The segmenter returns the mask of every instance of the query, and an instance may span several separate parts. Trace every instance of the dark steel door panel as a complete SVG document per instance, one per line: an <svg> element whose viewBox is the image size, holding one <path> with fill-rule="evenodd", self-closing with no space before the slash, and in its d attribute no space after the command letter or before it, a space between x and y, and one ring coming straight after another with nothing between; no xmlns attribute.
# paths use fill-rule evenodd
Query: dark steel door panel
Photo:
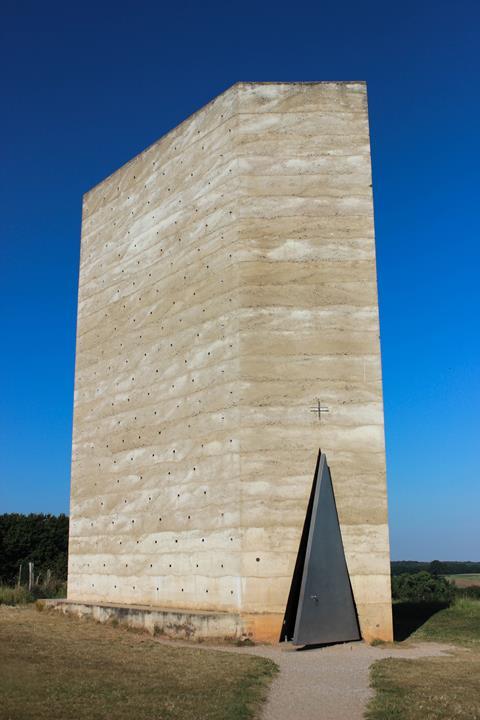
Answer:
<svg viewBox="0 0 480 720"><path fill-rule="evenodd" d="M334 643L361 639L356 611L346 563L330 473L325 455L320 452L318 457L316 471L295 569L282 632L282 640L293 640L294 645Z"/></svg>

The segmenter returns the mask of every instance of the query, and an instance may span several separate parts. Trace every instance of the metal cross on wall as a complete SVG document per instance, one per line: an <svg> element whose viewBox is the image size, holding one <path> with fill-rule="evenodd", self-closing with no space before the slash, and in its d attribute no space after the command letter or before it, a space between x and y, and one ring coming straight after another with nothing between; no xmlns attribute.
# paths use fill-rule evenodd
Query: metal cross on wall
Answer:
<svg viewBox="0 0 480 720"><path fill-rule="evenodd" d="M317 399L317 405L312 407L311 406L310 412L318 414L318 418L320 422L322 413L328 413L330 409L326 406L322 406L321 400Z"/></svg>

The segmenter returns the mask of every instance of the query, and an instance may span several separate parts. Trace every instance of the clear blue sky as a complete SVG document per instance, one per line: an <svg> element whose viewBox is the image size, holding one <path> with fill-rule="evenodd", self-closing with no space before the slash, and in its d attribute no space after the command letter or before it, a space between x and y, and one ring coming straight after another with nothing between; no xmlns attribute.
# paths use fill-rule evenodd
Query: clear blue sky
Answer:
<svg viewBox="0 0 480 720"><path fill-rule="evenodd" d="M177 2L12 2L4 0L0 21L1 85L0 301L2 313L0 367L0 512L68 512L77 276L82 194L187 116L237 80L367 80L371 123L381 320L392 553L394 559L480 559L480 384L479 380L480 274L479 170L480 166L480 7L477 1L327 2Z"/></svg>

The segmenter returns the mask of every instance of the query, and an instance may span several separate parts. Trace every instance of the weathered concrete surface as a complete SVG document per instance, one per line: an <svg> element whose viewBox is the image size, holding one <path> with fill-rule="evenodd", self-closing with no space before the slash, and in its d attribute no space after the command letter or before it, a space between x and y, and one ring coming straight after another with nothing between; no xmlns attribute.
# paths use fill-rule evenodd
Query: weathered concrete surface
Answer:
<svg viewBox="0 0 480 720"><path fill-rule="evenodd" d="M177 609L172 608L166 609L154 608L138 605L117 605L109 603L98 603L78 602L60 599L50 599L39 601L48 608L81 618L91 618L98 622L105 623L115 621L119 624L139 630L143 630L153 635L161 635L170 638L192 640L207 638L221 640L233 641L244 637L243 626L243 620L239 613L196 611L189 611L181 608Z"/></svg>
<svg viewBox="0 0 480 720"><path fill-rule="evenodd" d="M106 602L240 613L254 637L278 638L319 446L326 453L332 473L348 566L364 638L392 638L382 392L366 86L361 83L239 83L205 107L87 194L84 200L78 318L72 475L69 598L76 601ZM321 420L310 410L318 397L330 410Z"/></svg>

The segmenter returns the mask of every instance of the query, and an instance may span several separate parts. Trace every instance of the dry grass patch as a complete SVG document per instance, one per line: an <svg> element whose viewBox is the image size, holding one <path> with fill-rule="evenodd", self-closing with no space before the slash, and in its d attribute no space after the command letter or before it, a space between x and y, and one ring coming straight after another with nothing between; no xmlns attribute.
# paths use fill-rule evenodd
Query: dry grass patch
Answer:
<svg viewBox="0 0 480 720"><path fill-rule="evenodd" d="M480 658L478 654L472 656L466 650L452 657L426 658L413 660L397 659L391 658L375 663L371 671L371 682L377 693L366 714L367 720L478 720L480 716Z"/></svg>
<svg viewBox="0 0 480 720"><path fill-rule="evenodd" d="M0 610L0 720L87 720L193 720L242 720L257 717L271 677L277 670L271 661L256 657L208 650L163 645L146 636L88 621L82 621L49 611L37 612L32 606L9 608L2 606Z"/></svg>

